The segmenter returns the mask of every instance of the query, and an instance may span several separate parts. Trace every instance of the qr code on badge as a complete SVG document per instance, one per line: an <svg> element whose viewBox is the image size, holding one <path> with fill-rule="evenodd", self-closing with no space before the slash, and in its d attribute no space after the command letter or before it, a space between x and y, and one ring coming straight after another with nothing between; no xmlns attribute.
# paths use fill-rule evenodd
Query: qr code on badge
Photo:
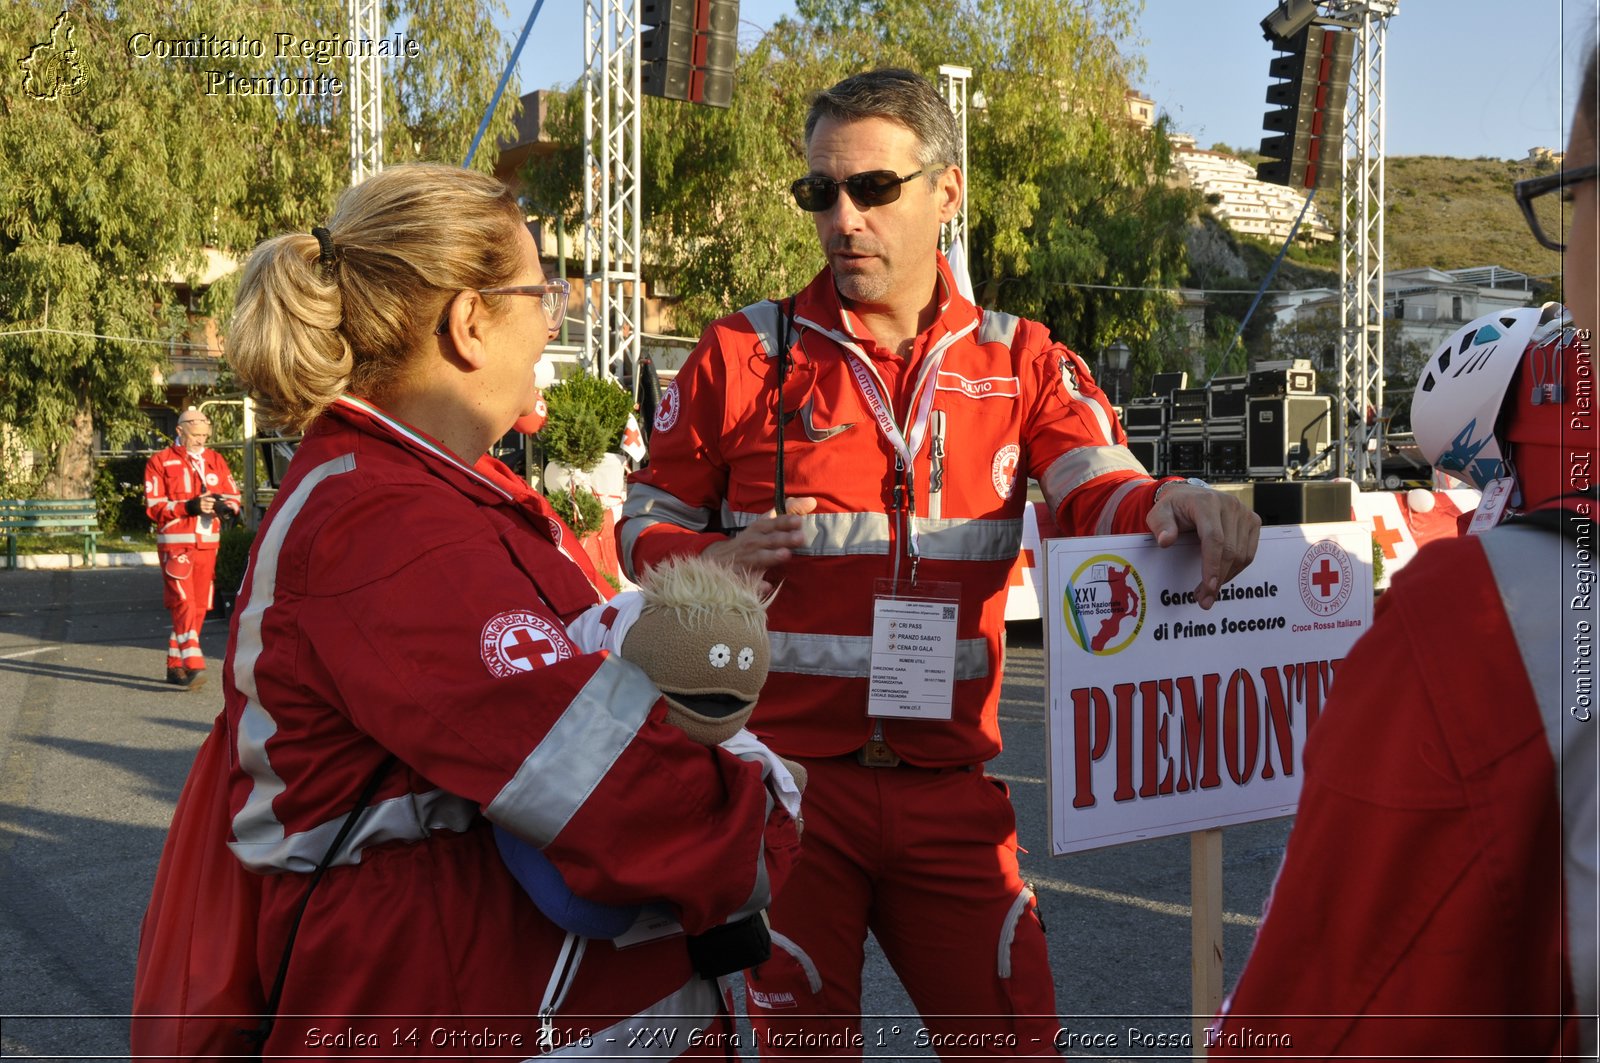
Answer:
<svg viewBox="0 0 1600 1063"><path fill-rule="evenodd" d="M952 605L943 607L942 614L942 618L947 621L956 619L957 608Z"/></svg>

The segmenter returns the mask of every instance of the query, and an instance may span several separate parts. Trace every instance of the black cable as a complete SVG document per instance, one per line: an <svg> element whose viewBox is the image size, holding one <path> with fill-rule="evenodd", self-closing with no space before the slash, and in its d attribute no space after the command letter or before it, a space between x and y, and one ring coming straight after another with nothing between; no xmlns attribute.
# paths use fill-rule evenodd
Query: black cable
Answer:
<svg viewBox="0 0 1600 1063"><path fill-rule="evenodd" d="M776 430L776 442L777 448L774 473L774 509L776 514L783 515L786 511L784 475L784 390L787 373L789 348L790 326L795 301L791 297L787 312L779 302L779 330L777 358L777 376L778 380Z"/></svg>

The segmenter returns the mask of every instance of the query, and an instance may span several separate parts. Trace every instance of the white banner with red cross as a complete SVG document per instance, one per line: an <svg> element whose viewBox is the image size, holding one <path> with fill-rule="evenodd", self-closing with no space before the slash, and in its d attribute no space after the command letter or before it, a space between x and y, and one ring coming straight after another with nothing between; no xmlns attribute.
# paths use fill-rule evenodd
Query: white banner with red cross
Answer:
<svg viewBox="0 0 1600 1063"><path fill-rule="evenodd" d="M1371 625L1373 588L1370 533L1354 522L1264 527L1255 559L1205 611L1193 600L1200 573L1200 549L1192 535L1163 550L1149 534L1055 539L1045 542L1047 611L1045 619L1050 832L1052 855L1288 815L1298 802L1305 738L1324 704L1338 666L1357 637Z"/></svg>

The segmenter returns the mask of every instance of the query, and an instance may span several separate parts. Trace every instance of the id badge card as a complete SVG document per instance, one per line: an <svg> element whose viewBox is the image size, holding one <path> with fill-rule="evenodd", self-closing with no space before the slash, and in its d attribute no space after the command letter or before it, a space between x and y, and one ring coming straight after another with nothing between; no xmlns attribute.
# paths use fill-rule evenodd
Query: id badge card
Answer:
<svg viewBox="0 0 1600 1063"><path fill-rule="evenodd" d="M954 582L908 584L882 578L875 586L872 649L867 710L870 717L946 720L952 719L960 587Z"/></svg>

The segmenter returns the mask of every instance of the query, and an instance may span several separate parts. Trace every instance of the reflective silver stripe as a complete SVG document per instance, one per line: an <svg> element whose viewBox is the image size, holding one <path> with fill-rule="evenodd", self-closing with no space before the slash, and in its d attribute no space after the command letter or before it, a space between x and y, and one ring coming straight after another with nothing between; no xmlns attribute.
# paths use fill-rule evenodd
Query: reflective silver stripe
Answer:
<svg viewBox="0 0 1600 1063"><path fill-rule="evenodd" d="M1076 376L1066 372L1061 372L1062 384L1076 402L1086 405L1100 427L1104 444L1111 445L1115 438L1108 410L1099 403L1086 398L1076 385ZM1067 352L1063 352L1058 357L1071 360L1074 356ZM1077 369L1077 362L1071 362L1073 369Z"/></svg>
<svg viewBox="0 0 1600 1063"><path fill-rule="evenodd" d="M771 631L771 667L774 671L845 678L867 678L870 674L872 637ZM958 640L955 658L956 680L985 678L989 674L987 642L984 638Z"/></svg>
<svg viewBox="0 0 1600 1063"><path fill-rule="evenodd" d="M1014 342L1015 334L1019 324L1019 319L1013 315L995 310L984 310L976 337L978 343L983 344L994 342L1004 343L1009 349Z"/></svg>
<svg viewBox="0 0 1600 1063"><path fill-rule="evenodd" d="M1584 635L1591 649L1600 627L1599 596L1592 580L1596 554L1595 523L1590 520L1588 535L1572 540L1550 530L1517 525L1501 526L1480 538L1540 711L1560 788L1569 967L1577 1013L1592 1016L1600 1007L1600 981L1597 977L1597 900L1600 896L1600 869L1596 865L1595 839L1600 833L1600 800L1595 781L1600 772L1600 715L1592 666L1577 674L1576 662L1591 662L1593 653L1580 653ZM1580 1023L1586 1059L1596 1053L1595 1022L1591 1017ZM1561 595L1553 599L1550 573L1561 572ZM1573 714L1587 704L1588 720Z"/></svg>
<svg viewBox="0 0 1600 1063"><path fill-rule="evenodd" d="M691 1047L689 1041L693 1033L709 1029L722 1007L717 982L695 976L673 993L632 1017L595 1032L585 1041L577 1041L524 1062L534 1063L538 1060L587 1058L602 1059L676 1059ZM648 1028L640 1020L650 1020Z"/></svg>
<svg viewBox="0 0 1600 1063"><path fill-rule="evenodd" d="M1115 519L1122 504L1130 493L1155 481L1151 480L1131 480L1117 488L1103 505L1094 535L1113 534Z"/></svg>
<svg viewBox="0 0 1600 1063"><path fill-rule="evenodd" d="M423 794L407 793L372 805L365 811L331 864L336 865L358 864L363 849L390 841L416 841L428 837L433 830L466 831L477 815L476 804L443 790L434 790ZM345 812L334 819L274 843L252 844L233 842L229 846L242 863L258 872L286 871L304 873L314 872L349 815Z"/></svg>
<svg viewBox="0 0 1600 1063"><path fill-rule="evenodd" d="M541 847L553 841L635 738L660 694L638 667L614 655L606 658L551 728L484 811L487 817Z"/></svg>
<svg viewBox="0 0 1600 1063"><path fill-rule="evenodd" d="M1067 452L1050 465L1039 482L1053 513L1058 512L1063 501L1073 490L1098 477L1112 472L1131 471L1148 476L1142 465L1125 446L1081 446Z"/></svg>
<svg viewBox="0 0 1600 1063"><path fill-rule="evenodd" d="M763 356L773 359L777 341L777 336L780 319L780 306L769 299L745 307L740 311L747 319L757 335Z"/></svg>
<svg viewBox="0 0 1600 1063"><path fill-rule="evenodd" d="M882 513L815 513L802 516L802 530L806 537L806 544L797 549L797 553L818 556L880 556L889 554L889 517ZM724 528L747 527L761 518L762 514L736 512L724 506L721 516Z"/></svg>
<svg viewBox="0 0 1600 1063"><path fill-rule="evenodd" d="M195 535L191 533L180 534L178 533L170 534L158 534L157 539L158 544L163 543L195 543L197 540Z"/></svg>
<svg viewBox="0 0 1600 1063"><path fill-rule="evenodd" d="M924 559L966 561L1014 561L1020 549L1023 530L1021 518L995 520L981 519L931 519L919 518L917 522L921 555Z"/></svg>
<svg viewBox="0 0 1600 1063"><path fill-rule="evenodd" d="M812 994L819 994L822 989L822 981L818 970L812 958L792 940L775 930L770 930L770 937L772 945L787 952L795 959L807 976L809 987Z"/></svg>
<svg viewBox="0 0 1600 1063"><path fill-rule="evenodd" d="M236 853L241 845L248 851L273 848L286 840L284 828L272 809L273 800L285 791L285 783L272 769L266 748L278 725L260 703L255 667L263 649L261 629L264 613L274 602L278 559L293 522L314 491L325 479L352 471L356 465L353 453L333 458L312 470L284 501L276 517L258 538L249 600L240 613L234 655L234 675L237 688L246 700L238 724L237 750L241 767L254 780L251 793L233 821Z"/></svg>
<svg viewBox="0 0 1600 1063"><path fill-rule="evenodd" d="M1034 894L1028 886L1024 885L1013 902L1004 921L1002 932L998 943L997 962L997 975L1002 979L1009 979L1011 975L1011 960L1016 928Z"/></svg>
<svg viewBox="0 0 1600 1063"><path fill-rule="evenodd" d="M756 877L751 894L743 905L734 913L727 918L729 923L758 913L769 907L772 899L770 878L766 858L765 843L763 839L758 844L756 856ZM767 789L763 823L771 815L776 803L775 796Z"/></svg>
<svg viewBox="0 0 1600 1063"><path fill-rule="evenodd" d="M694 531L704 531L710 524L711 510L688 505L667 491L645 484L629 484L623 507L624 523L620 534L619 549L621 563L630 579L638 579L632 559L634 549L641 534L653 524L668 523Z"/></svg>

